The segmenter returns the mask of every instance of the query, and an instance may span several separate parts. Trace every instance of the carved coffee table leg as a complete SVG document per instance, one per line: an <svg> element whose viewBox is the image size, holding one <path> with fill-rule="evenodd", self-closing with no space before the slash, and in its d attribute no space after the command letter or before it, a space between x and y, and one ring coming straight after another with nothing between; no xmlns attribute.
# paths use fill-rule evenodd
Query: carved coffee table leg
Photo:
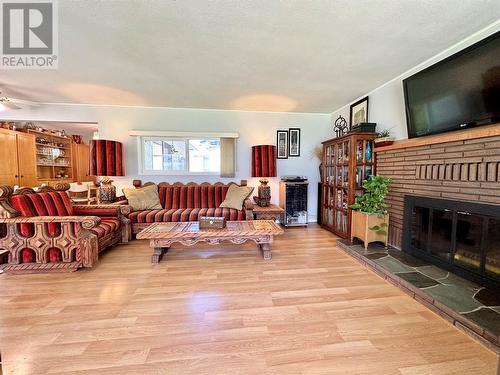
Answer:
<svg viewBox="0 0 500 375"><path fill-rule="evenodd" d="M154 247L153 250L153 254L151 260L152 264L158 264L161 260L163 256L163 254L168 252L169 247Z"/></svg>
<svg viewBox="0 0 500 375"><path fill-rule="evenodd" d="M269 244L268 243L264 243L260 245L261 249L263 253L263 256L264 260L271 260L272 258L271 252L269 248Z"/></svg>

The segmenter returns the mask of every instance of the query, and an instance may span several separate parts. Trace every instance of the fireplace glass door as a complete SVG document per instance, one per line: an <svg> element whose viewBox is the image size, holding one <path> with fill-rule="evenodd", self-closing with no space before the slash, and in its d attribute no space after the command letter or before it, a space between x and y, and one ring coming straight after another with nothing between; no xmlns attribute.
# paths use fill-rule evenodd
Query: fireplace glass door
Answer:
<svg viewBox="0 0 500 375"><path fill-rule="evenodd" d="M488 225L486 233L486 245L485 254L486 252L485 270L486 274L494 278L500 279L500 219L492 218L488 220Z"/></svg>
<svg viewBox="0 0 500 375"><path fill-rule="evenodd" d="M430 252L434 255L443 259L443 260L450 261L452 256L452 242L453 220L453 212L446 209L432 209L431 212L432 223L430 235Z"/></svg>
<svg viewBox="0 0 500 375"><path fill-rule="evenodd" d="M481 203L457 201L442 199L412 196L405 196L405 209L403 231L403 250L477 282L490 284L500 288L500 206Z"/></svg>
<svg viewBox="0 0 500 375"><path fill-rule="evenodd" d="M420 249L427 249L428 238L429 232L430 212L430 208L418 206L414 208L412 216L411 241L411 246Z"/></svg>
<svg viewBox="0 0 500 375"><path fill-rule="evenodd" d="M457 212L456 237L454 260L459 266L473 270L475 272L480 272L481 266L481 250L483 225L485 222L484 218L478 215L474 215L467 212Z"/></svg>

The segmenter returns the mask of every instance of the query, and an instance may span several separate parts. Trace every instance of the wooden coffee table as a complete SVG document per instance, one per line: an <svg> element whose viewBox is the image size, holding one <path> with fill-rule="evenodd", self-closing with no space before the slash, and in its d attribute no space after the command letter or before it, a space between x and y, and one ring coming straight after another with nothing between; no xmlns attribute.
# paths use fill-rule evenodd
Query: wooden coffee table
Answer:
<svg viewBox="0 0 500 375"><path fill-rule="evenodd" d="M199 242L205 242L209 244L218 244L224 241L229 241L235 244L241 244L247 241L253 241L261 248L264 260L270 260L272 256L269 244L273 242L273 236L284 234L284 231L279 225L272 221L268 220L251 220L247 221L231 221L227 222L227 227L223 229L199 229L199 222L159 223L154 223L137 234L136 239L150 239L150 245L153 249L153 254L151 260L153 264L158 264L165 253L166 253L173 243L180 243L187 246L191 246Z"/></svg>

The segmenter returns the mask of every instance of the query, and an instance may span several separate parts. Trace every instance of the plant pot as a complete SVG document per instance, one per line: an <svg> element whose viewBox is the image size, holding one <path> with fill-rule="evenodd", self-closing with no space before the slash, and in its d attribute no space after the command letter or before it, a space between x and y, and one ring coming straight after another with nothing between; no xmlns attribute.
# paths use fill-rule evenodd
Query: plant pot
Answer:
<svg viewBox="0 0 500 375"><path fill-rule="evenodd" d="M355 237L363 241L365 249L367 249L369 243L377 241L383 242L387 248L388 236L389 214L384 215L380 214L368 213L352 210L351 229L351 243ZM385 233L379 233L381 232L372 228L377 227L382 228Z"/></svg>
<svg viewBox="0 0 500 375"><path fill-rule="evenodd" d="M376 147L383 147L388 146L393 144L395 140L393 137L383 137L381 138L377 138L374 140Z"/></svg>

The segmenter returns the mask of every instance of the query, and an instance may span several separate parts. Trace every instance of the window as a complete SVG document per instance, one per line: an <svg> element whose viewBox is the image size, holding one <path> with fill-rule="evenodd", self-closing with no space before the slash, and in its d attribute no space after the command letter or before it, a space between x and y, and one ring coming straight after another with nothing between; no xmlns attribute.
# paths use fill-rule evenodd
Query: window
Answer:
<svg viewBox="0 0 500 375"><path fill-rule="evenodd" d="M236 141L240 134L232 132L194 132L131 130L129 136L137 136L138 146L138 155L139 175L187 175L191 174L206 175L218 175L225 178L235 177L236 167Z"/></svg>
<svg viewBox="0 0 500 375"><path fill-rule="evenodd" d="M220 139L188 139L189 149L189 172L220 172L220 156L221 150Z"/></svg>
<svg viewBox="0 0 500 375"><path fill-rule="evenodd" d="M144 171L182 171L186 170L187 161L186 158L186 145L184 140L176 140L144 139Z"/></svg>
<svg viewBox="0 0 500 375"><path fill-rule="evenodd" d="M221 168L221 139L217 138L189 137L190 138L158 137L140 137L141 171L142 174L220 174Z"/></svg>

